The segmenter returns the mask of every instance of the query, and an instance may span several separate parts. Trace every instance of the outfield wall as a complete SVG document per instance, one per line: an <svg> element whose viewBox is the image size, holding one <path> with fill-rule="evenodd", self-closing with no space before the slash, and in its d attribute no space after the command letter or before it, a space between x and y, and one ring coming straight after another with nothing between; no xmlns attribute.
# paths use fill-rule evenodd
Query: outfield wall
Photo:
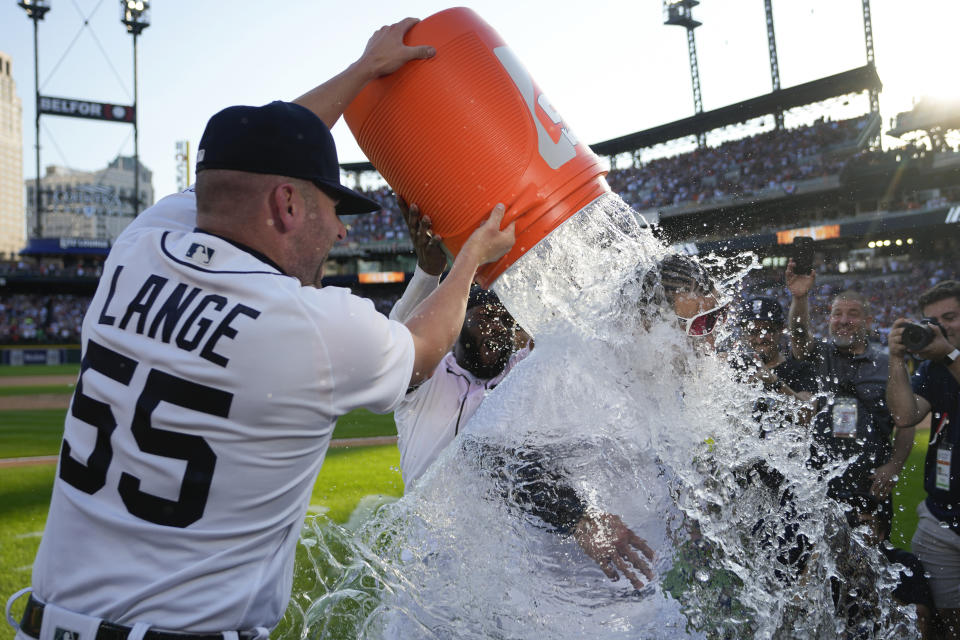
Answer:
<svg viewBox="0 0 960 640"><path fill-rule="evenodd" d="M54 365L80 363L81 357L81 350L80 345L37 345L33 346L16 347L10 346L0 347L0 365L20 366L27 365Z"/></svg>

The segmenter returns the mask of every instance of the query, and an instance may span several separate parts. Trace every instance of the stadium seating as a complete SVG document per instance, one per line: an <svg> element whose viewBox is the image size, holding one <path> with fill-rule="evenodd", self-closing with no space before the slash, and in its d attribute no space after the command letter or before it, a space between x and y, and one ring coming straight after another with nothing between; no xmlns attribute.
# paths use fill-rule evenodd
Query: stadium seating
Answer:
<svg viewBox="0 0 960 640"><path fill-rule="evenodd" d="M615 170L608 174L607 179L613 190L638 211L688 203L717 203L734 196L742 197L772 190L781 194L790 193L799 182L840 174L847 160L861 150L861 134L871 116L865 116L841 121L820 120L810 125L779 131L770 131L724 143L718 146L679 155L652 160L640 167ZM387 253L409 251L411 247L405 223L394 196L388 186L363 191L382 205L382 209L374 214L344 217L348 231L347 240L332 255L347 255L359 248ZM869 152L856 157L871 157Z"/></svg>

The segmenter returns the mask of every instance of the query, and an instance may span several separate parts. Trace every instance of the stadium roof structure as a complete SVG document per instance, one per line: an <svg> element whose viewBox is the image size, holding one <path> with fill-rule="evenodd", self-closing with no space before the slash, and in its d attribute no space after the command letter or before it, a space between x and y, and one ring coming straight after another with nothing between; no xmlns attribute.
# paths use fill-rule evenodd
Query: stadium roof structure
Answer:
<svg viewBox="0 0 960 640"><path fill-rule="evenodd" d="M645 130L591 145L592 150L597 154L610 156L633 151L680 138L696 135L726 126L745 122L754 118L848 94L871 90L879 90L883 87L873 64L861 67L770 93Z"/></svg>
<svg viewBox="0 0 960 640"><path fill-rule="evenodd" d="M869 64L864 66L770 93L645 130L591 145L591 150L600 155L610 156L633 151L676 139L700 134L722 127L743 122L766 115L848 94L881 89L882 85L874 65ZM362 172L376 170L370 161L340 164L343 170L349 172Z"/></svg>
<svg viewBox="0 0 960 640"><path fill-rule="evenodd" d="M960 99L946 100L939 100L932 98L922 98L910 111L899 113L896 117L896 126L887 133L890 135L900 137L908 133L919 130L927 131L938 129L946 130L953 129L960 129Z"/></svg>

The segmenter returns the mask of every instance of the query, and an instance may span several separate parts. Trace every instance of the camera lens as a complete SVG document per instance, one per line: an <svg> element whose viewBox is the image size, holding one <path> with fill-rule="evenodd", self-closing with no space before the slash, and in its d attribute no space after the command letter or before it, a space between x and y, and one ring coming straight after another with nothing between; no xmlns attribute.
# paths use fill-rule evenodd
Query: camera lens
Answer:
<svg viewBox="0 0 960 640"><path fill-rule="evenodd" d="M933 328L928 325L924 325L913 323L908 323L903 326L902 341L905 348L910 351L920 351L932 342L934 338Z"/></svg>

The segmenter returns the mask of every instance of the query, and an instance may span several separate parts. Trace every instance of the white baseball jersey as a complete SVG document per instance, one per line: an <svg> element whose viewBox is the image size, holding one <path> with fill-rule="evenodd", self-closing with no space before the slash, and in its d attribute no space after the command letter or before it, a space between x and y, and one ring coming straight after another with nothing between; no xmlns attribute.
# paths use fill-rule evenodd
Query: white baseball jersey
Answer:
<svg viewBox="0 0 960 640"><path fill-rule="evenodd" d="M413 369L414 345L408 329L376 312L372 303L341 289L304 287L260 253L223 238L196 230L196 198L190 191L168 197L141 215L115 242L83 324L83 364L65 426L64 441L47 524L34 567L33 588L39 600L122 624L147 622L164 629L204 632L274 626L282 616L290 595L295 547L311 493L337 417L357 407L388 413L403 397Z"/></svg>
<svg viewBox="0 0 960 640"><path fill-rule="evenodd" d="M489 380L480 379L458 365L452 352L448 353L436 368L430 378L408 392L394 413L398 434L398 445L401 455L401 471L406 489L410 489L416 481L454 439L480 405L488 391L496 386L507 374L515 363L530 352L526 349L514 354L503 373ZM399 321L407 320L417 305L438 286L439 279L424 272L418 267L403 295L391 312L390 317Z"/></svg>

